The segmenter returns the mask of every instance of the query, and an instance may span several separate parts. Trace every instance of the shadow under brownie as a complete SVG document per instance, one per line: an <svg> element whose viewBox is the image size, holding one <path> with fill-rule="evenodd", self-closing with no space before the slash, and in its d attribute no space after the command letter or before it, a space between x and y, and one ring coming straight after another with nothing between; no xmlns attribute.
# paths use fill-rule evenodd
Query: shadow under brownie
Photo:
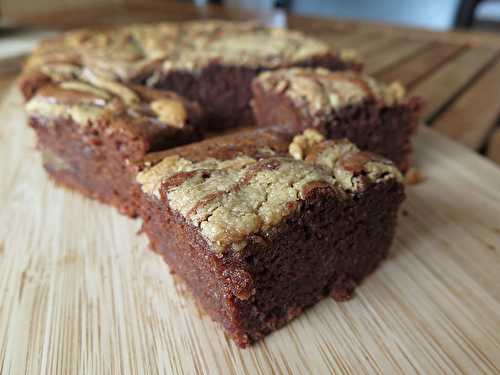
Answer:
<svg viewBox="0 0 500 375"><path fill-rule="evenodd" d="M300 143L302 154L293 156L286 150L294 145L273 130L255 130L242 137L238 134L207 140L200 143L167 151L163 157L148 165L137 177L144 195L141 214L144 220L143 230L148 235L152 248L164 257L170 268L186 282L192 293L212 318L221 323L238 346L245 347L284 325L319 300L329 295L340 301L350 297L357 283L370 273L387 254L393 238L398 208L404 197L401 174L391 162L367 152L363 152L347 140L325 141L319 133L309 130L303 136L308 141Z"/></svg>

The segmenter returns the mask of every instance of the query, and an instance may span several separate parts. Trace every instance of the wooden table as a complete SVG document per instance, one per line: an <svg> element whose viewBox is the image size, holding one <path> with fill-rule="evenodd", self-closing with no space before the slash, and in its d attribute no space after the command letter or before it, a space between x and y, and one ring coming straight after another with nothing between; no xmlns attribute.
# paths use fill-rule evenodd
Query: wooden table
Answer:
<svg viewBox="0 0 500 375"><path fill-rule="evenodd" d="M9 15L21 24L63 29L93 25L123 24L133 22L168 20L176 21L211 17L229 19L258 19L271 24L287 23L290 28L298 29L321 38L333 46L356 49L366 64L366 72L386 81L399 80L406 84L410 92L424 97L428 103L423 114L425 122L441 133L485 155L500 163L500 128L498 119L500 112L500 34L473 32L435 32L370 23L304 17L285 14L279 11L263 14L231 10L215 6L197 8L189 4L173 2L159 2L151 0L138 3L134 2L98 9L31 15Z"/></svg>
<svg viewBox="0 0 500 375"><path fill-rule="evenodd" d="M34 133L27 127L19 91L0 80L0 92L4 89L0 104L0 375L21 374L316 374L345 373L500 374L500 174L496 165L434 131L422 128L415 139L415 157L426 178L423 183L408 187L390 257L357 289L355 299L343 304L326 299L282 329L247 350L239 350L187 295L182 283L176 282L159 256L148 250L146 237L137 235L141 223L119 215L115 210L55 186L41 168L40 153L35 150ZM470 147L494 124L493 108L499 104L493 89L498 71L494 36L470 34L438 34L409 30L403 35L395 28L330 21L309 22L303 18L289 17L290 24L342 45L356 44L367 59L367 69L389 79L400 78L431 100L426 115L440 132L465 126L470 106L481 114L469 122L467 136L457 131L453 133ZM129 10L115 12L120 23L138 15ZM155 16L144 12L143 19L161 19L161 5ZM92 15L79 13L86 23Z"/></svg>

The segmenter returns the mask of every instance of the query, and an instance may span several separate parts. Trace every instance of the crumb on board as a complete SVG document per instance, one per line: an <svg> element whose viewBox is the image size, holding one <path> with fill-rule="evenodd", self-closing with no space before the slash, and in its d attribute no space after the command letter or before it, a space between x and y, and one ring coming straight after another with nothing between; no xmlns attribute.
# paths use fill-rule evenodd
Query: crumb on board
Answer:
<svg viewBox="0 0 500 375"><path fill-rule="evenodd" d="M420 169L415 167L411 167L406 173L405 176L405 180L406 184L413 185L415 185L423 182L425 179Z"/></svg>

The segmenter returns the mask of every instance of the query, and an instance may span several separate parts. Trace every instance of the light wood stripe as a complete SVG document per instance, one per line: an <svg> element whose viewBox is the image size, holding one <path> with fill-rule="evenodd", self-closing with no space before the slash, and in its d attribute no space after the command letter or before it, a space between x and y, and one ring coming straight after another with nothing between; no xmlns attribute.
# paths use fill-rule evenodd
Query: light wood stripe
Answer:
<svg viewBox="0 0 500 375"><path fill-rule="evenodd" d="M460 46L449 44L433 43L431 47L417 54L394 67L390 67L376 74L377 78L387 82L391 82L397 80L401 82L406 86L410 87L418 81L458 54L462 47Z"/></svg>
<svg viewBox="0 0 500 375"><path fill-rule="evenodd" d="M14 76L7 74L9 75L0 75L0 103L3 98L3 97L9 90L15 78Z"/></svg>
<svg viewBox="0 0 500 375"><path fill-rule="evenodd" d="M367 74L374 75L390 66L394 66L398 62L427 49L431 47L431 43L427 41L403 40L398 40L393 44L391 44L379 50L370 57L365 63L365 71Z"/></svg>
<svg viewBox="0 0 500 375"><path fill-rule="evenodd" d="M293 16L291 17L287 17L287 27L309 33L318 34L336 33L343 34L352 34L361 32L358 25L350 23L350 24L331 22L331 19L325 19L314 17L297 17ZM255 13L249 18L254 19L262 17L262 15L256 17ZM214 11L214 15L217 13L218 9L212 8ZM166 4L162 4L163 8Z"/></svg>
<svg viewBox="0 0 500 375"><path fill-rule="evenodd" d="M429 77L412 89L412 93L425 98L426 104L423 113L424 119L429 120L434 116L453 98L460 93L473 78L492 60L499 50L494 48L486 47L479 47L477 48L471 48L467 50L455 59L451 60Z"/></svg>
<svg viewBox="0 0 500 375"><path fill-rule="evenodd" d="M495 124L500 112L499 87L498 77L500 77L500 59L497 59L494 64L477 79L473 82L463 94L447 108L446 112L437 118L433 124L433 128L446 135L473 149L478 149L483 143L489 131Z"/></svg>
<svg viewBox="0 0 500 375"><path fill-rule="evenodd" d="M324 41L333 47L338 48L349 49L353 49L358 50L364 46L371 44L376 37L376 34L372 33L357 33L337 34L329 32L320 36L320 39Z"/></svg>
<svg viewBox="0 0 500 375"><path fill-rule="evenodd" d="M366 44L362 46L355 46L353 47L360 55L363 61L371 56L376 55L380 50L385 50L391 46L400 42L402 39L381 34L371 40L371 42Z"/></svg>

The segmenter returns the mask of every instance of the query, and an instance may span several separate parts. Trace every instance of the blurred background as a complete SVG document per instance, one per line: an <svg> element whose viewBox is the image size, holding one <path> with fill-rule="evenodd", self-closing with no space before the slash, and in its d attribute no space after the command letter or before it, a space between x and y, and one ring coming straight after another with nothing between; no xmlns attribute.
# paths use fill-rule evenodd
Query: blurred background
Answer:
<svg viewBox="0 0 500 375"><path fill-rule="evenodd" d="M328 19L362 21L421 28L439 31L457 29L480 30L500 33L500 0L348 0L159 0L0 0L0 58L4 59L24 53L32 49L38 40L57 30L86 26L102 26L135 22L144 22L163 20L183 20L191 18L202 18L211 16L207 9L219 8L215 17L219 18L226 11L229 18L253 18L253 14L275 26L285 26L288 15L310 16ZM184 5L196 6L197 12L188 13ZM0 63L0 72L8 66Z"/></svg>
<svg viewBox="0 0 500 375"><path fill-rule="evenodd" d="M227 6L253 8L265 8L282 7L295 14L345 18L381 22L443 30L451 29L457 27L494 28L496 22L500 22L500 0L494 0L389 0L353 0L349 1L335 0L285 0L281 1L271 0L228 0L224 2Z"/></svg>
<svg viewBox="0 0 500 375"><path fill-rule="evenodd" d="M211 0L147 0L146 3L185 2L192 2L199 6L214 3L233 9L248 9L256 11L267 11L277 8L296 14L328 17L347 18L355 20L365 20L426 28L438 30L447 30L459 27L494 30L500 30L500 0L351 0ZM41 15L55 11L84 9L134 3L139 4L145 1L131 0L0 0L0 10L3 24L15 21L16 19L34 15Z"/></svg>

